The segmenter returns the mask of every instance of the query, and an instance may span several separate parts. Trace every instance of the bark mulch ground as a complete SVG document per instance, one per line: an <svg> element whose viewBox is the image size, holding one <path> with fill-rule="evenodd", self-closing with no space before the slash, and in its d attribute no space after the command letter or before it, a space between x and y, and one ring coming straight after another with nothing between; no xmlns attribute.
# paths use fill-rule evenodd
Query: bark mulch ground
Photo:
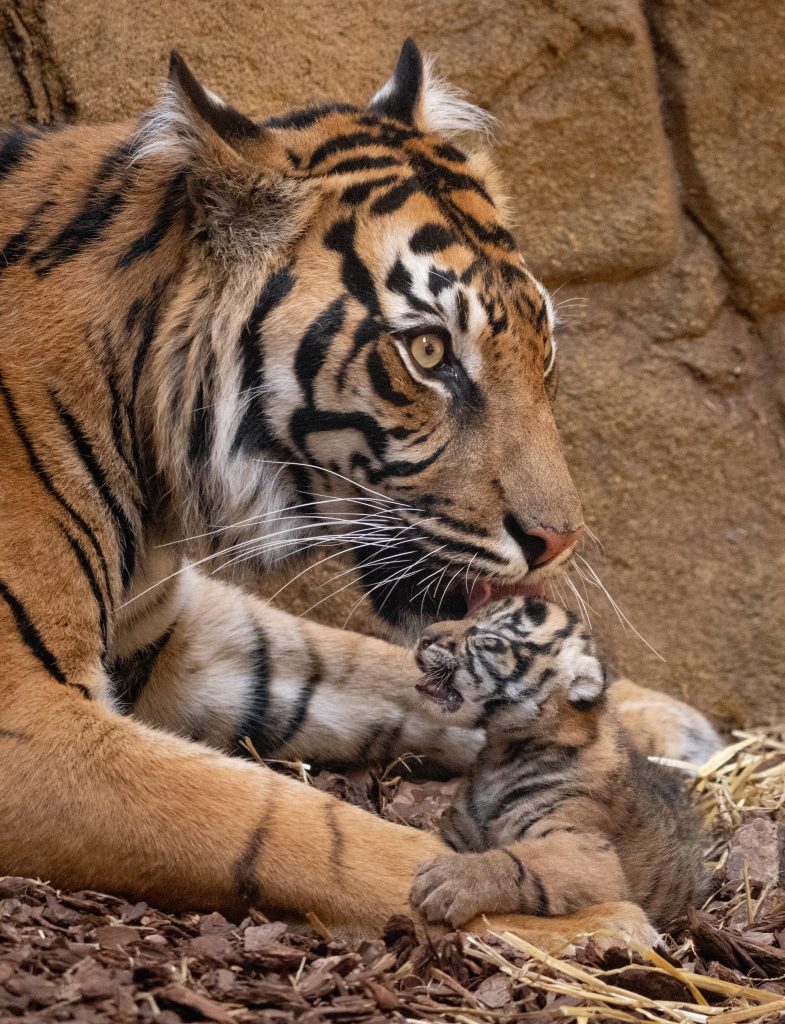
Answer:
<svg viewBox="0 0 785 1024"><path fill-rule="evenodd" d="M45 883L21 878L0 878L0 1021L154 1022L213 1021L218 1024L368 1022L390 1020L443 1021L479 1024L509 1020L545 1024L556 1022L652 1021L724 1024L785 1020L785 867L782 805L785 801L785 732L773 730L739 737L735 746L699 773L695 791L716 837L709 855L714 868L713 897L674 927L662 950L602 950L592 942L550 957L519 939L455 934L419 943L409 918L393 918L380 937L351 946L314 932L298 933L254 910L239 924L216 914L168 914L146 905L95 892L58 892ZM451 784L407 781L398 769L383 775L322 773L306 781L395 819L428 828L449 800Z"/></svg>

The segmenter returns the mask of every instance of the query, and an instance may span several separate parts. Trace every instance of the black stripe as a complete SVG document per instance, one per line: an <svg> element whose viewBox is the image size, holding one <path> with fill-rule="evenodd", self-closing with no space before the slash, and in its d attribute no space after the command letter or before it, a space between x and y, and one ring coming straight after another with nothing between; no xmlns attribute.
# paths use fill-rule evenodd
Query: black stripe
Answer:
<svg viewBox="0 0 785 1024"><path fill-rule="evenodd" d="M411 404L411 399L403 393L395 389L383 360L377 348L370 348L366 360L366 366L370 381L377 395L384 400L398 407L406 406Z"/></svg>
<svg viewBox="0 0 785 1024"><path fill-rule="evenodd" d="M357 752L356 756L358 765L365 766L369 761L373 749L378 741L385 732L387 727L384 723L379 723L370 727L365 736Z"/></svg>
<svg viewBox="0 0 785 1024"><path fill-rule="evenodd" d="M151 345L157 331L159 307L165 290L169 282L169 278L155 283L146 305L141 299L136 299L130 308L126 321L126 326L129 332L135 327L137 321L141 319L141 340L134 359L132 370L131 397L130 402L132 431L132 440L135 464L140 470L143 464L140 432L139 434L136 403L142 374Z"/></svg>
<svg viewBox="0 0 785 1024"><path fill-rule="evenodd" d="M93 530L61 494L53 483L38 457L24 428L16 406L0 374L0 392L3 396L11 420L21 444L25 450L32 470L44 488L50 495L72 519L91 543L102 569L106 593L111 597L111 590L108 567L103 551Z"/></svg>
<svg viewBox="0 0 785 1024"><path fill-rule="evenodd" d="M330 857L331 867L340 872L343 868L343 853L345 845L345 838L338 821L339 805L337 798L329 797L325 809L325 823L331 834L331 842Z"/></svg>
<svg viewBox="0 0 785 1024"><path fill-rule="evenodd" d="M439 459L447 447L448 442L446 441L429 456L419 461L401 460L383 463L380 469L369 472L369 482L375 483L392 478L404 478L419 474ZM496 561L505 561L498 558L494 556Z"/></svg>
<svg viewBox="0 0 785 1024"><path fill-rule="evenodd" d="M0 137L0 181L12 173L29 152L37 137L35 133L17 127Z"/></svg>
<svg viewBox="0 0 785 1024"><path fill-rule="evenodd" d="M537 905L536 914L539 916L547 916L550 912L550 904L546 889L540 876L536 871L530 869L529 876L535 889Z"/></svg>
<svg viewBox="0 0 785 1024"><path fill-rule="evenodd" d="M312 698L320 677L314 673L300 691L293 711L287 723L278 746L284 746L292 740L300 729L305 721Z"/></svg>
<svg viewBox="0 0 785 1024"><path fill-rule="evenodd" d="M55 656L49 649L35 626L23 605L14 595L4 581L0 578L0 595L6 602L14 618L17 629L23 642L51 676L60 684L68 685L68 681Z"/></svg>
<svg viewBox="0 0 785 1024"><path fill-rule="evenodd" d="M467 157L464 153L451 144L447 143L442 143L433 147L433 152L442 159L456 163L467 163Z"/></svg>
<svg viewBox="0 0 785 1024"><path fill-rule="evenodd" d="M538 833L537 835L532 837L532 839L543 839L558 832L571 833L576 833L580 830L575 826L551 826Z"/></svg>
<svg viewBox="0 0 785 1024"><path fill-rule="evenodd" d="M506 564L506 559L496 554L491 550L476 542L472 543L459 540L434 531L432 527L420 523L418 527L418 532L432 543L438 546L445 544L451 552L480 557L494 564ZM483 536L482 532L478 531L477 536Z"/></svg>
<svg viewBox="0 0 785 1024"><path fill-rule="evenodd" d="M108 635L108 626L106 605L91 564L84 550L76 539L62 525L58 524L63 535L66 539L83 571L96 601L99 613L99 624L103 649L106 650Z"/></svg>
<svg viewBox="0 0 785 1024"><path fill-rule="evenodd" d="M404 165L400 157L389 156L360 156L346 159L338 162L330 168L315 176L328 176L391 167L400 167Z"/></svg>
<svg viewBox="0 0 785 1024"><path fill-rule="evenodd" d="M29 741L30 737L23 733L16 731L0 728L0 739L11 739L21 741Z"/></svg>
<svg viewBox="0 0 785 1024"><path fill-rule="evenodd" d="M240 902L243 907L254 907L259 905L261 898L261 893L256 868L256 863L260 854L269 825L269 815L253 832L250 836L243 852L233 866L233 872Z"/></svg>
<svg viewBox="0 0 785 1024"><path fill-rule="evenodd" d="M404 296L412 309L436 316L438 311L434 305L418 297L413 290L413 279L411 274L399 257L389 272L385 282L388 289Z"/></svg>
<svg viewBox="0 0 785 1024"><path fill-rule="evenodd" d="M121 578L125 587L135 566L136 545L135 532L128 516L111 487L104 471L80 425L72 415L53 394L52 399L79 457L92 480L99 494L107 507L114 522L116 532L119 536L119 544L121 559Z"/></svg>
<svg viewBox="0 0 785 1024"><path fill-rule="evenodd" d="M125 465L131 477L136 480L136 468L132 463L133 454L127 450L126 433L129 427L127 412L124 408L113 371L109 367L106 371L106 381L111 403L111 423L115 449ZM109 349L109 340L104 338L104 351Z"/></svg>
<svg viewBox="0 0 785 1024"><path fill-rule="evenodd" d="M68 260L78 255L102 236L123 205L123 185L107 194L100 189L122 166L127 167L129 152L128 143L124 144L104 158L86 191L84 205L60 231L55 238L33 256L31 262L36 265L36 273L40 276L45 275Z"/></svg>
<svg viewBox="0 0 785 1024"><path fill-rule="evenodd" d="M333 113L344 112L357 112L358 108L346 103L331 103L315 107L299 109L279 116L272 117L263 122L262 127L303 129L311 126L323 118Z"/></svg>
<svg viewBox="0 0 785 1024"><path fill-rule="evenodd" d="M365 146L376 146L384 144L380 136L366 131L358 131L342 135L335 135L317 147L311 154L308 165L310 170L328 157L340 152L344 152Z"/></svg>
<svg viewBox="0 0 785 1024"><path fill-rule="evenodd" d="M186 171L180 171L170 182L161 200L153 225L134 240L117 262L117 268L122 269L149 253L154 251L169 231L177 215L181 211L186 194Z"/></svg>
<svg viewBox="0 0 785 1024"><path fill-rule="evenodd" d="M455 284L457 280L457 275L453 269L449 268L441 268L431 267L429 271L428 286L432 294L436 297L444 290ZM458 296L459 302L461 293L459 291Z"/></svg>
<svg viewBox="0 0 785 1024"><path fill-rule="evenodd" d="M513 862L516 868L516 884L520 887L523 883L527 874L525 866L519 857L507 848L501 848L501 852L507 855Z"/></svg>
<svg viewBox="0 0 785 1024"><path fill-rule="evenodd" d="M456 243L457 239L453 231L438 223L427 223L416 230L409 241L409 248L415 254L424 254L441 251Z"/></svg>
<svg viewBox="0 0 785 1024"><path fill-rule="evenodd" d="M410 197L420 190L415 179L409 179L395 186L382 196L378 197L370 206L371 214L379 216L392 214L402 207Z"/></svg>
<svg viewBox="0 0 785 1024"><path fill-rule="evenodd" d="M440 525L444 524L472 537L489 537L489 531L478 524L468 522L450 515L439 508L437 516ZM440 499L436 495L426 494L419 499L418 506L410 505L407 510L410 514L424 518L429 520L434 514L434 508L441 505Z"/></svg>
<svg viewBox="0 0 785 1024"><path fill-rule="evenodd" d="M116 661L112 668L112 676L115 684L114 695L116 704L120 713L126 713L134 709L150 679L157 660L174 632L177 622L176 618L159 637L151 643Z"/></svg>
<svg viewBox="0 0 785 1024"><path fill-rule="evenodd" d="M361 434L376 458L382 459L388 444L387 434L375 418L361 412L337 412L309 407L302 407L293 413L290 422L290 428L292 439L300 451L313 461L313 455L308 451L307 440L311 433L329 432L345 430L355 430Z"/></svg>
<svg viewBox="0 0 785 1024"><path fill-rule="evenodd" d="M253 756L240 742L247 737L251 741L259 757L267 757L276 745L273 726L268 720L271 708L270 687L270 671L268 642L265 632L257 627L254 647L250 655L250 677L249 682L253 682L253 693L252 706L236 733L236 746L240 754L247 757Z"/></svg>
<svg viewBox="0 0 785 1024"><path fill-rule="evenodd" d="M366 264L358 255L355 248L356 223L353 218L335 222L325 234L324 240L326 247L338 253L342 256L341 278L346 290L373 315L381 317L381 310L373 278Z"/></svg>
<svg viewBox="0 0 785 1024"><path fill-rule="evenodd" d="M38 226L45 212L56 202L52 198L45 200L36 207L25 225L8 240L0 251L0 274L24 258L32 246L32 235Z"/></svg>
<svg viewBox="0 0 785 1024"><path fill-rule="evenodd" d="M275 272L265 283L241 332L238 345L242 368L240 391L240 400L245 409L232 445L232 455L242 448L257 451L264 449L274 440L261 395L264 384L264 355L260 333L265 320L293 289L296 280L287 265ZM253 390L253 396L248 398L248 392Z"/></svg>
<svg viewBox="0 0 785 1024"><path fill-rule="evenodd" d="M522 821L518 821L515 838L517 840L523 838L531 827L551 814L564 802L578 796L591 795L590 790L576 786L571 789L561 791L558 797L552 801L541 804Z"/></svg>
<svg viewBox="0 0 785 1024"><path fill-rule="evenodd" d="M538 778L533 781L520 784L507 791L498 803L493 816L498 817L517 804L543 793L556 788L564 781L562 777L558 775L554 778L553 776L544 779ZM527 808L528 812L533 812L535 808Z"/></svg>
<svg viewBox="0 0 785 1024"><path fill-rule="evenodd" d="M347 186L341 195L341 201L353 205L359 205L367 200L374 189L386 186L398 180L397 176L393 175L387 175L382 177L365 181L358 182L351 185Z"/></svg>
<svg viewBox="0 0 785 1024"><path fill-rule="evenodd" d="M317 316L308 327L299 344L294 363L295 374L308 404L314 405L314 387L317 376L329 352L330 345L343 326L345 315L345 296L340 296L331 303L329 307Z"/></svg>
<svg viewBox="0 0 785 1024"><path fill-rule="evenodd" d="M204 369L204 379L200 380L193 406L189 436L188 460L195 471L207 461L212 446L214 417L213 413L215 354L211 350ZM207 513L207 506L203 505L203 513Z"/></svg>

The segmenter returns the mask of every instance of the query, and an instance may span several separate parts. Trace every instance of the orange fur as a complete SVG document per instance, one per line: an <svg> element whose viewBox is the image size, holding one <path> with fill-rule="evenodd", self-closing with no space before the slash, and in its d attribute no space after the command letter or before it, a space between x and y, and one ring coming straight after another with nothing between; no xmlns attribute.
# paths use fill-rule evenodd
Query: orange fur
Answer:
<svg viewBox="0 0 785 1024"><path fill-rule="evenodd" d="M491 537L472 571L507 584L544 577L511 543L500 524L511 506L523 522L568 532L580 526L580 506L562 454L542 369L551 331L544 297L497 217L495 175L483 157L464 156L422 125L401 124L381 110L339 109L261 127L208 101L177 62L168 98L142 122L14 132L0 137L0 207L3 211L0 276L0 872L38 875L60 886L101 888L173 907L216 907L233 913L254 902L273 912L314 913L339 933L369 935L393 913L405 912L416 866L445 849L435 836L397 827L234 757L238 739L252 730L289 756L357 759L417 748L454 768L465 766L471 738L420 725L410 692L415 665L400 648L287 618L233 585L182 567L183 554L211 559L223 545L271 545L242 567L258 574L273 557L295 556L298 546L252 528L316 495L347 520L370 493L390 517L413 496L434 495L471 527L439 523L445 545ZM387 318L400 326L399 294L388 283L391 257L426 223L462 227L456 242L431 254L437 274L461 275L475 325L462 341L476 392L490 397L474 419L471 403L453 403L466 422L454 428L441 390L410 366L400 337L385 327ZM402 185L414 194L389 213L371 214L372 202ZM649 935L635 907L605 909L634 934ZM598 922L586 914L547 927L558 937ZM427 193L434 166L446 181L444 202ZM544 924L516 917L509 925L542 937ZM356 141L316 160L319 148L350 136ZM331 309L335 327L328 347L318 331ZM354 347L369 323L375 332L372 348ZM347 416L330 430L315 430L324 416ZM314 351L293 366L314 330ZM373 525L384 542L387 519L378 514ZM455 571L469 575L470 565L455 554Z"/></svg>

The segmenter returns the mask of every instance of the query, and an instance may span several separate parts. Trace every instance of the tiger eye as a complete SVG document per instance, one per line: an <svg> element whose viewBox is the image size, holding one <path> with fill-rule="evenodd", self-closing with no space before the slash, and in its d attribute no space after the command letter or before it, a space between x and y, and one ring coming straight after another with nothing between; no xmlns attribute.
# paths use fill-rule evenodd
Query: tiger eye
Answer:
<svg viewBox="0 0 785 1024"><path fill-rule="evenodd" d="M445 344L441 337L432 333L424 333L413 338L410 343L410 353L419 366L425 369L435 369L443 362L445 355Z"/></svg>

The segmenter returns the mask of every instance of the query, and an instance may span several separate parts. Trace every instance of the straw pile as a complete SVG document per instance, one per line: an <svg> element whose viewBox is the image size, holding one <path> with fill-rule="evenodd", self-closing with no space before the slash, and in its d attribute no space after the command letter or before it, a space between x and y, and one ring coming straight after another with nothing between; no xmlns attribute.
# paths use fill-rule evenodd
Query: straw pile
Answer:
<svg viewBox="0 0 785 1024"><path fill-rule="evenodd" d="M695 796L712 832L713 891L706 904L675 924L662 949L603 950L592 942L551 956L512 936L447 935L434 942L419 943L408 918L391 919L383 937L351 947L332 940L328 933L297 934L253 911L239 926L215 914L167 915L147 906L96 893L59 893L42 883L21 879L0 879L0 1021L76 1020L102 1022L146 1021L167 1024L193 1020L314 1024L343 1021L370 1024L388 1020L490 1024L511 1019L531 1024L629 1022L728 1024L785 1020L785 727L734 734L734 743L696 773ZM312 778L302 764L290 767L306 781L393 819L428 828L450 799L452 783L412 782L399 763L381 775L320 773Z"/></svg>

